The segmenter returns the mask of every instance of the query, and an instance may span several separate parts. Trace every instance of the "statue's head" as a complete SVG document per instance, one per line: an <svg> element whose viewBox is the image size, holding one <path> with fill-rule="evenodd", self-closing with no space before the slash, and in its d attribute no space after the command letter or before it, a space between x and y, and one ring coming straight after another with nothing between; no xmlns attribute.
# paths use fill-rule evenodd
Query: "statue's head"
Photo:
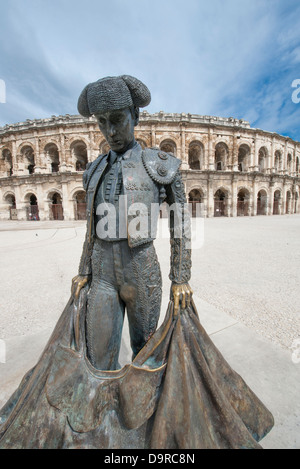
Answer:
<svg viewBox="0 0 300 469"><path fill-rule="evenodd" d="M139 123L139 108L147 106L151 100L150 90L139 80L129 75L124 75L116 77L107 77L87 85L82 92L78 101L78 112L85 117L95 116L98 122L99 127L111 148L117 152L125 151L134 140L134 127Z"/></svg>

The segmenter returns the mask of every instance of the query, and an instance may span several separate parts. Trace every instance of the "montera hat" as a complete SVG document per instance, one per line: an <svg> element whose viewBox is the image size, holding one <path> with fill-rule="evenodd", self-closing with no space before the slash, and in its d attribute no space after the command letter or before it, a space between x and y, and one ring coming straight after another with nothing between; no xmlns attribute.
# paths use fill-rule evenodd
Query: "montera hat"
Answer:
<svg viewBox="0 0 300 469"><path fill-rule="evenodd" d="M134 77L127 75L122 75L117 77L106 77L87 85L82 92L78 101L78 110L81 115L85 117L90 117L91 115L114 110L122 109L133 106L138 108L147 106L151 100L151 95L149 89L141 81Z"/></svg>

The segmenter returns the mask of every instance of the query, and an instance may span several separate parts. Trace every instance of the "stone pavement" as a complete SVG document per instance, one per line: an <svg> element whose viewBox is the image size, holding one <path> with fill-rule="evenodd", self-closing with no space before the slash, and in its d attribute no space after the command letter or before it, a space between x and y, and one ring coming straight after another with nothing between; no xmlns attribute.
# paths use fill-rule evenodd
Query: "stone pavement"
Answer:
<svg viewBox="0 0 300 469"><path fill-rule="evenodd" d="M0 337L6 344L6 363L0 363L0 406L4 404L10 395L15 390L24 374L36 363L68 299L71 279L76 273L85 232L85 222L17 222L12 225L7 222L0 222L0 271L1 275L0 298ZM208 269L203 252L208 251L210 269L219 268L220 259L214 258L211 245L215 244L210 231L224 233L224 240L233 238L236 233L249 233L249 225L256 223L257 231L272 229L275 222L269 216L255 219L233 220L205 220L206 237L203 248L193 254L193 271L191 284L195 292L194 299L202 323L212 340L232 367L239 373L275 416L275 427L262 442L262 446L267 449L279 449L300 448L300 366L290 350L261 334L259 327L253 327L216 305L215 299L208 301L199 295L198 283L206 281L202 276L202 269ZM164 280L163 290L162 321L168 301L169 242L165 239L157 239L156 245ZM125 322L121 354L122 364L130 360L130 351L127 325ZM277 218L277 223L283 224L285 217ZM237 239L234 239L235 249L239 249ZM291 221L292 228L297 222L296 218ZM296 328L294 336L298 337L300 333ZM255 228L252 233L255 239Z"/></svg>

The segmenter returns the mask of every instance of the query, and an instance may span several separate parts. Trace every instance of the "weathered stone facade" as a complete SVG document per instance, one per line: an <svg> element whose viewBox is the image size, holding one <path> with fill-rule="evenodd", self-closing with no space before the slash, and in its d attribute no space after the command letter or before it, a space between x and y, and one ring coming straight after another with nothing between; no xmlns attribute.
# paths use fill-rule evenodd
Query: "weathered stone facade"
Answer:
<svg viewBox="0 0 300 469"><path fill-rule="evenodd" d="M299 171L300 143L274 133L251 128L248 122L242 120L185 114L149 113L142 111L136 133L136 138L143 147L158 147L167 152L172 152L182 160L182 173L187 195L193 207L193 214L207 217L222 216L290 214L298 212L298 205L300 181ZM82 173L87 163L106 151L108 147L93 117L88 119L77 116L66 115L47 119L33 120L0 128L0 219L38 219L42 220L57 219L71 220L85 218L85 202L82 181Z"/></svg>

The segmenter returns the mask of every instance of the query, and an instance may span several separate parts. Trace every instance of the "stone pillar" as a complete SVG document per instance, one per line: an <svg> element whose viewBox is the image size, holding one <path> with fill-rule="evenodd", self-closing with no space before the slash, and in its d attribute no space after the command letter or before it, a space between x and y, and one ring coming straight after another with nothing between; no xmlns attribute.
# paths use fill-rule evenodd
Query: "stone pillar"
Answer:
<svg viewBox="0 0 300 469"><path fill-rule="evenodd" d="M213 146L213 128L210 127L208 130L208 168L210 171L214 171L215 169L215 158Z"/></svg>
<svg viewBox="0 0 300 469"><path fill-rule="evenodd" d="M151 127L151 145L152 147L156 147L156 129L154 123Z"/></svg>
<svg viewBox="0 0 300 469"><path fill-rule="evenodd" d="M272 180L270 183L269 191L269 195L268 206L267 215L273 215L274 197L274 183Z"/></svg>
<svg viewBox="0 0 300 469"><path fill-rule="evenodd" d="M237 216L237 176L235 175L233 175L232 180L232 186L231 195L232 193L231 207L230 216L233 217Z"/></svg>
<svg viewBox="0 0 300 469"><path fill-rule="evenodd" d="M251 216L256 216L257 214L257 188L256 179L257 178L253 177L252 188L252 205L250 208L250 212Z"/></svg>
<svg viewBox="0 0 300 469"><path fill-rule="evenodd" d="M16 143L14 140L12 143L12 165L13 175L16 175L18 171L18 165L17 156L16 147Z"/></svg>
<svg viewBox="0 0 300 469"><path fill-rule="evenodd" d="M232 154L232 171L238 171L238 151L237 138L237 134L238 133L234 132L233 137Z"/></svg>
<svg viewBox="0 0 300 469"><path fill-rule="evenodd" d="M259 147L258 136L255 132L254 152L253 170L254 171L258 171L259 169Z"/></svg>
<svg viewBox="0 0 300 469"><path fill-rule="evenodd" d="M268 174L270 174L274 173L275 170L274 165L274 135L272 138L271 146L271 150L268 159L268 166L267 170Z"/></svg>
<svg viewBox="0 0 300 469"><path fill-rule="evenodd" d="M182 165L182 169L187 170L189 169L188 158L187 159L186 148L186 127L185 123L182 123L181 126L181 155Z"/></svg>
<svg viewBox="0 0 300 469"><path fill-rule="evenodd" d="M45 192L42 184L38 182L37 187L37 197L39 212L39 217L41 221L47 220L47 209L45 212Z"/></svg>
<svg viewBox="0 0 300 469"><path fill-rule="evenodd" d="M66 157L65 148L65 137L63 134L61 128L60 131L60 141L59 158L60 162L59 171L62 172L62 173L67 171Z"/></svg>
<svg viewBox="0 0 300 469"><path fill-rule="evenodd" d="M63 205L64 220L75 220L74 207L73 201L70 198L69 194L68 181L63 181L65 182L62 182Z"/></svg>
<svg viewBox="0 0 300 469"><path fill-rule="evenodd" d="M40 155L40 153L39 140L37 136L37 132L35 130L35 139L34 154L35 164L34 173L39 174L43 172L44 172L42 166L43 165L42 160L44 155Z"/></svg>
<svg viewBox="0 0 300 469"><path fill-rule="evenodd" d="M207 183L207 217L210 218L214 216L214 202L213 183L213 179L210 174L208 174Z"/></svg>

